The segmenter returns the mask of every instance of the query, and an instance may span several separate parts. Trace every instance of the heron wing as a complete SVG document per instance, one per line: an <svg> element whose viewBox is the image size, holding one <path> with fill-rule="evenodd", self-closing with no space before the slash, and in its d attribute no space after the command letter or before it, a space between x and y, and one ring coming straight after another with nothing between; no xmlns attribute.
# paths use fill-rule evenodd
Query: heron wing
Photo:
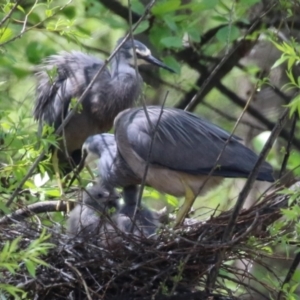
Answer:
<svg viewBox="0 0 300 300"><path fill-rule="evenodd" d="M225 131L213 124L200 118L194 114L181 110L173 108L165 108L162 113L157 129L150 156L149 162L170 169L195 175L203 175L208 174L217 162L217 167L213 173L214 176L235 177L247 177L251 171L258 157L254 152L243 145L239 142L237 137L233 135L222 153L222 151L230 135ZM148 114L152 124L152 129L148 122L143 108L139 108L128 110L122 113L116 123L116 138L117 142L120 133L127 140L131 147L144 161L148 160L149 151L153 134L153 130L158 122L161 111L160 107L151 106L147 108ZM269 164L265 162L260 169L260 173L257 179L262 180L273 181L272 172L272 168ZM126 154L124 158L126 161Z"/></svg>
<svg viewBox="0 0 300 300"><path fill-rule="evenodd" d="M70 104L72 98L79 98L81 95L103 64L103 62L96 58L77 51L71 52L62 52L57 55L53 55L46 59L37 69L36 77L37 77L36 101L34 111L34 116L36 120L48 123L56 128L59 126L69 110ZM111 78L108 69L104 69L102 73L100 74L101 78Z"/></svg>

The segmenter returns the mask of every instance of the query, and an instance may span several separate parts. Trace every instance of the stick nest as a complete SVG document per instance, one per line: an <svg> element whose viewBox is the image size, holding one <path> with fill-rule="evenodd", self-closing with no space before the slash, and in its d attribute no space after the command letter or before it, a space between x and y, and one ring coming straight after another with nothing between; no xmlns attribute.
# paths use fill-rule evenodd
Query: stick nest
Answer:
<svg viewBox="0 0 300 300"><path fill-rule="evenodd" d="M61 232L61 228L47 228L51 235L51 242L57 246L42 258L49 266L41 266L37 269L35 278L30 277L25 267L21 266L17 274L13 275L7 272L2 272L6 283L23 288L28 292L29 299L186 299L236 299L227 287L229 282L239 284L247 295L253 295L262 294L261 288L270 293L276 292L269 286L249 272L248 266L242 268L228 262L236 260L254 262L272 272L270 265L266 260L270 258L263 248L274 240L267 229L276 220L281 217L281 208L287 207L289 196L281 195L274 192L266 196L257 204L241 212L238 218L231 241L226 243L222 243L222 237L231 216L232 210L210 216L207 220L190 225L185 225L175 231L165 226L155 237L146 238L120 233L120 242L106 247L99 245L96 238L85 240L81 238L70 238ZM38 238L43 226L39 225L33 219L6 225L0 225L0 244L2 248L5 241L21 236L20 247L25 249L31 241ZM219 253L221 249L225 250L213 294L205 292L207 277L216 262ZM300 186L299 182L292 187Z"/></svg>

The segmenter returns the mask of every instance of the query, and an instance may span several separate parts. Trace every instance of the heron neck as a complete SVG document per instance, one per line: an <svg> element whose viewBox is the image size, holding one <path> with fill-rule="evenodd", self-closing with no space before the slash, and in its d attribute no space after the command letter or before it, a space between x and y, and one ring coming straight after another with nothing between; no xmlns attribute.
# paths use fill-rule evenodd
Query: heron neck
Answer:
<svg viewBox="0 0 300 300"><path fill-rule="evenodd" d="M122 53L120 54L115 56L111 64L111 69L112 77L115 78L119 76L121 74L129 74L134 75L136 72L135 68L134 68L128 64L125 57L123 57Z"/></svg>

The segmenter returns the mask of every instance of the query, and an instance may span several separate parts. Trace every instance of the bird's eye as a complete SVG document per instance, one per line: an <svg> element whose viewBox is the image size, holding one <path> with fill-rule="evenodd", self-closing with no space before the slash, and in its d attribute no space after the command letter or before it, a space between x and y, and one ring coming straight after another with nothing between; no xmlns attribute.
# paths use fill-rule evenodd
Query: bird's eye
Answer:
<svg viewBox="0 0 300 300"><path fill-rule="evenodd" d="M101 193L99 193L97 194L98 198L102 198L103 196L103 194Z"/></svg>

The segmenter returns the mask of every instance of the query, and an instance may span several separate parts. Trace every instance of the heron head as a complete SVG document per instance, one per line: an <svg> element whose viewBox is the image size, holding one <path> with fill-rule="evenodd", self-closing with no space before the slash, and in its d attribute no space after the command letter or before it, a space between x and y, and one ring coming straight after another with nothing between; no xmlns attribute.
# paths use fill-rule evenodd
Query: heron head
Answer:
<svg viewBox="0 0 300 300"><path fill-rule="evenodd" d="M166 65L161 61L153 56L152 55L150 49L148 48L142 43L136 40L134 40L128 39L122 46L121 48L123 53L124 54L126 59L131 66L135 66L135 61L133 51L135 51L136 59L136 63L139 65L145 65L150 64L155 65L161 68L168 70L169 72L176 73L174 70ZM118 44L122 42L123 38L118 40Z"/></svg>
<svg viewBox="0 0 300 300"><path fill-rule="evenodd" d="M115 139L113 134L96 134L98 135L94 135L87 138L82 147L82 160L84 160L84 165L87 165L92 162L100 158L101 158L103 152L111 147L115 147Z"/></svg>
<svg viewBox="0 0 300 300"><path fill-rule="evenodd" d="M118 208L118 204L117 200L121 197L117 194L115 190L114 190L110 192L109 190L102 186L98 184L95 185L87 189L83 194L83 202L88 205L94 208L99 210L103 210L105 208L109 209L115 207L113 208Z"/></svg>

